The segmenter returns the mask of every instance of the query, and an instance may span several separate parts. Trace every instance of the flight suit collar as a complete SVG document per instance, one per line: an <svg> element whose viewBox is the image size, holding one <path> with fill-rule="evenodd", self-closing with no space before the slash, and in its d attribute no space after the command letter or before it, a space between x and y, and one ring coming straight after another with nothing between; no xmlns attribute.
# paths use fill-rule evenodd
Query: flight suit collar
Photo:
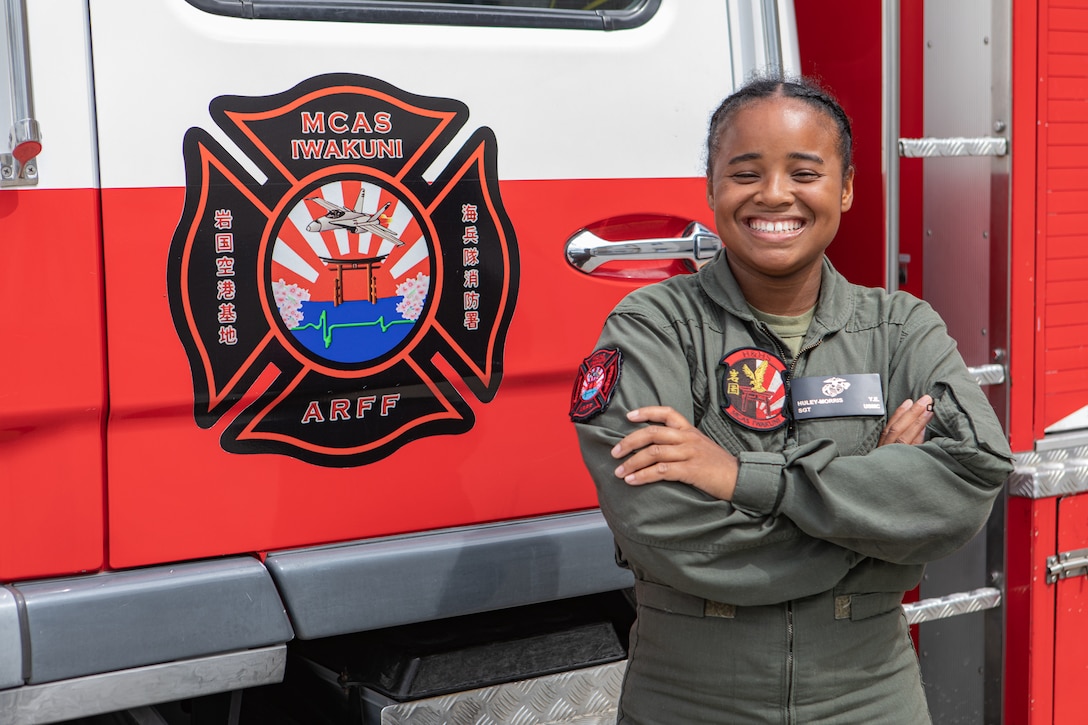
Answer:
<svg viewBox="0 0 1088 725"><path fill-rule="evenodd" d="M835 270L830 261L824 256L820 292L812 325L808 337L814 336L821 337L844 328L854 314L856 301L854 287ZM755 320L729 266L726 256L726 251L722 250L715 259L700 270L699 279L702 289L715 303L734 316L754 324Z"/></svg>

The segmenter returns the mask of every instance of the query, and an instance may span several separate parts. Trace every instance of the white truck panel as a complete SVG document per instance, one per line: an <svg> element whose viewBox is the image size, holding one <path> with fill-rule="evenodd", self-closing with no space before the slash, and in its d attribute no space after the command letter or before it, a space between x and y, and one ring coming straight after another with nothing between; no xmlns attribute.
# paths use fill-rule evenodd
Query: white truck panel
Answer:
<svg viewBox="0 0 1088 725"><path fill-rule="evenodd" d="M95 72L104 186L122 188L183 185L180 142L188 127L216 128L206 110L211 99L226 94L253 96L281 92L312 76L343 71L373 76L413 93L455 98L468 104L472 116L464 135L481 125L492 127L500 141L499 177L503 179L638 178L700 176L702 147L709 112L733 85L725 4L712 0L667 1L643 27L619 31L403 25L237 19L207 14L180 0L150 3L137 0L92 0L90 6L95 48ZM677 68L704 71L677 75Z"/></svg>

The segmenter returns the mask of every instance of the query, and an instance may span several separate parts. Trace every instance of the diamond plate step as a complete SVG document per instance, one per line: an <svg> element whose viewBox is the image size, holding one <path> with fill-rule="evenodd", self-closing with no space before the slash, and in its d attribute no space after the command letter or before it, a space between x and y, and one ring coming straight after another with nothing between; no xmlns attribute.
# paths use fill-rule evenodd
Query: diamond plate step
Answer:
<svg viewBox="0 0 1088 725"><path fill-rule="evenodd" d="M381 710L381 725L615 725L616 707L626 666L626 660L603 665L416 701L388 705Z"/></svg>

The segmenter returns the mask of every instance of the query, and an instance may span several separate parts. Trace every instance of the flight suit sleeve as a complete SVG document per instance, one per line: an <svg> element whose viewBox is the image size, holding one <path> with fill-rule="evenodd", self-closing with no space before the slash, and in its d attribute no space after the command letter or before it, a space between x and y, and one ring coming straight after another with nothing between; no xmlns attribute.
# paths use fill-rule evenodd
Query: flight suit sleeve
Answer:
<svg viewBox="0 0 1088 725"><path fill-rule="evenodd" d="M889 411L906 398L916 399L927 393L933 397L934 416L927 429L927 441L918 445L894 444L878 447L864 455L843 456L832 439L816 439L780 453L742 453L733 505L752 514L787 517L810 536L828 541L868 556L899 564L921 564L952 553L978 532L984 524L1004 482L1012 471L1012 457L1006 437L991 406L964 364L942 321L928 305L917 301L902 327L892 356L886 401Z"/></svg>
<svg viewBox="0 0 1088 725"><path fill-rule="evenodd" d="M613 473L620 462L609 453L618 441L638 427L626 419L625 413L640 406L670 405L692 422L702 419L704 411L697 410L692 389L706 385L707 373L697 361L693 341L682 339L686 328L645 314L612 313L605 325L596 349L619 350L622 356L621 370L607 408L587 421L575 422L582 454L597 489L600 507L614 535L619 551L637 577L708 598L740 605L769 603L817 593L831 588L861 557L852 551L805 535L788 518L737 509L732 503L714 498L685 483L661 482L643 486L630 486Z"/></svg>

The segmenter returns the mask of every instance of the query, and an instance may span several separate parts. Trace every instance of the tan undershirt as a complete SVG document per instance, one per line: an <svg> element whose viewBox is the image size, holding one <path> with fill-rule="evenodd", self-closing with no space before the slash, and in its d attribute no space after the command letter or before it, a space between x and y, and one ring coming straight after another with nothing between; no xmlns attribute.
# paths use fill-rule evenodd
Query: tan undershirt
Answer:
<svg viewBox="0 0 1088 725"><path fill-rule="evenodd" d="M763 312L749 305L750 310L756 319L764 323L781 338L788 348L792 357L796 358L801 348L803 340L814 316L815 307L810 308L807 312L799 316L785 316L775 315Z"/></svg>

